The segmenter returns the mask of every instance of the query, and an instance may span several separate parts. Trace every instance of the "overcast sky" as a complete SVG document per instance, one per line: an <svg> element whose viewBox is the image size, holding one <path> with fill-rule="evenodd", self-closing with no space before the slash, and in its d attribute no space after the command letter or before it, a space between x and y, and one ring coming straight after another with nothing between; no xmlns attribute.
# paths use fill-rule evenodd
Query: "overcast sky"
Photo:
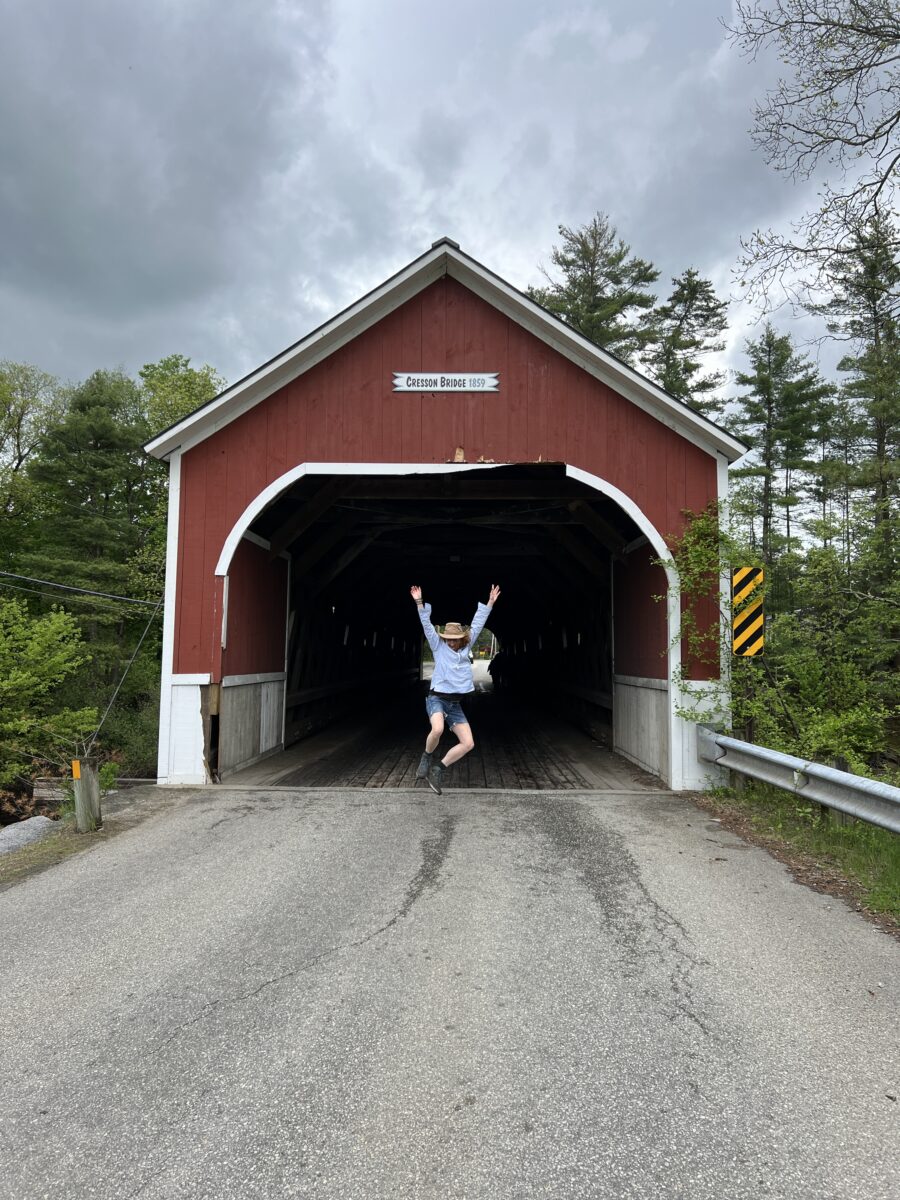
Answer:
<svg viewBox="0 0 900 1200"><path fill-rule="evenodd" d="M796 216L809 197L768 168L748 137L753 101L774 80L768 63L746 63L725 41L728 0L300 0L0 0L0 358L30 362L65 379L79 380L98 367L136 369L171 352L183 353L235 380L365 293L445 235L518 288L539 282L561 223L576 227L603 210L636 252L662 269L660 284L693 265L728 295L741 235ZM731 362L748 333L750 313L735 308Z"/></svg>

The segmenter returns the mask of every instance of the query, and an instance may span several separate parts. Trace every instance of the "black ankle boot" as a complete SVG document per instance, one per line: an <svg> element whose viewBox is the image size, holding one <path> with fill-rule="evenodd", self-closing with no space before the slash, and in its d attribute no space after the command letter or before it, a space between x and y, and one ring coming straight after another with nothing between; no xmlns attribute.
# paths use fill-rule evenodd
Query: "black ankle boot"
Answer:
<svg viewBox="0 0 900 1200"><path fill-rule="evenodd" d="M438 762L432 765L427 777L429 787L438 795L442 795L442 786L445 768L442 763Z"/></svg>
<svg viewBox="0 0 900 1200"><path fill-rule="evenodd" d="M432 752L425 751L422 755L416 771L416 779L423 779L427 776L432 764Z"/></svg>

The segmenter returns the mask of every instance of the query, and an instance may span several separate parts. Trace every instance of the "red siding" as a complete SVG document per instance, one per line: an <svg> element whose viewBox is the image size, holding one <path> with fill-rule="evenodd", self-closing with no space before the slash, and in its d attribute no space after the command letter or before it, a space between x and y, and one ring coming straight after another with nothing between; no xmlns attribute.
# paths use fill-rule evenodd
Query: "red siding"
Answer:
<svg viewBox="0 0 900 1200"><path fill-rule="evenodd" d="M265 550L246 540L240 543L235 553L229 573L227 646L222 656L222 675L234 675L283 671L285 655L286 560L280 558L270 561Z"/></svg>
<svg viewBox="0 0 900 1200"><path fill-rule="evenodd" d="M668 645L666 592L667 580L663 568L653 563L656 553L650 545L644 545L632 552L623 564L616 564L614 580L614 604L615 674L665 680L668 675L667 649ZM662 596L661 600L652 600L653 596Z"/></svg>
<svg viewBox="0 0 900 1200"><path fill-rule="evenodd" d="M452 279L444 277L312 369L186 453L182 461L182 535L180 546L175 671L216 672L218 631L214 629L214 567L228 532L251 499L292 466L305 462L448 462L461 445L469 462L483 458L506 462L563 461L602 477L632 498L663 535L681 530L685 505L700 509L717 494L716 461L711 457L592 377ZM500 370L500 393L460 396L393 393L392 371L421 369L466 371ZM247 671L269 670L254 663Z"/></svg>

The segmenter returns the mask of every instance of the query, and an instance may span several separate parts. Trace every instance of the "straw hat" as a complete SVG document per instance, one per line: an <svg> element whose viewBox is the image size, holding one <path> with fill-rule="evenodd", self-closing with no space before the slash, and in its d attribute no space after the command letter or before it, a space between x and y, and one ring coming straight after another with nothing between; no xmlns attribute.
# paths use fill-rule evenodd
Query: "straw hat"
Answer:
<svg viewBox="0 0 900 1200"><path fill-rule="evenodd" d="M470 628L455 622L448 622L445 626L443 632L438 631L441 638L449 640L464 639L468 636Z"/></svg>

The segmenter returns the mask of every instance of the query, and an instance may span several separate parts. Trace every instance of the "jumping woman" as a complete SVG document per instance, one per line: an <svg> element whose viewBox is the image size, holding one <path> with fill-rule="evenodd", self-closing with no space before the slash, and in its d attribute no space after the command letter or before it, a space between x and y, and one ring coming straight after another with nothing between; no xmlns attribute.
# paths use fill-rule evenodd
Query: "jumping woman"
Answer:
<svg viewBox="0 0 900 1200"><path fill-rule="evenodd" d="M410 593L417 606L424 633L434 656L434 668L430 691L426 699L426 710L431 727L416 774L416 778L425 778L435 794L441 795L444 770L472 750L474 746L472 731L460 704L461 697L474 693L473 675L468 650L483 629L493 606L500 594L499 585L492 585L487 604L479 603L471 625L467 628L455 622L447 622L442 633L436 630L430 621L431 605L423 603L421 586L411 586ZM432 761L447 722L459 741L438 763Z"/></svg>

